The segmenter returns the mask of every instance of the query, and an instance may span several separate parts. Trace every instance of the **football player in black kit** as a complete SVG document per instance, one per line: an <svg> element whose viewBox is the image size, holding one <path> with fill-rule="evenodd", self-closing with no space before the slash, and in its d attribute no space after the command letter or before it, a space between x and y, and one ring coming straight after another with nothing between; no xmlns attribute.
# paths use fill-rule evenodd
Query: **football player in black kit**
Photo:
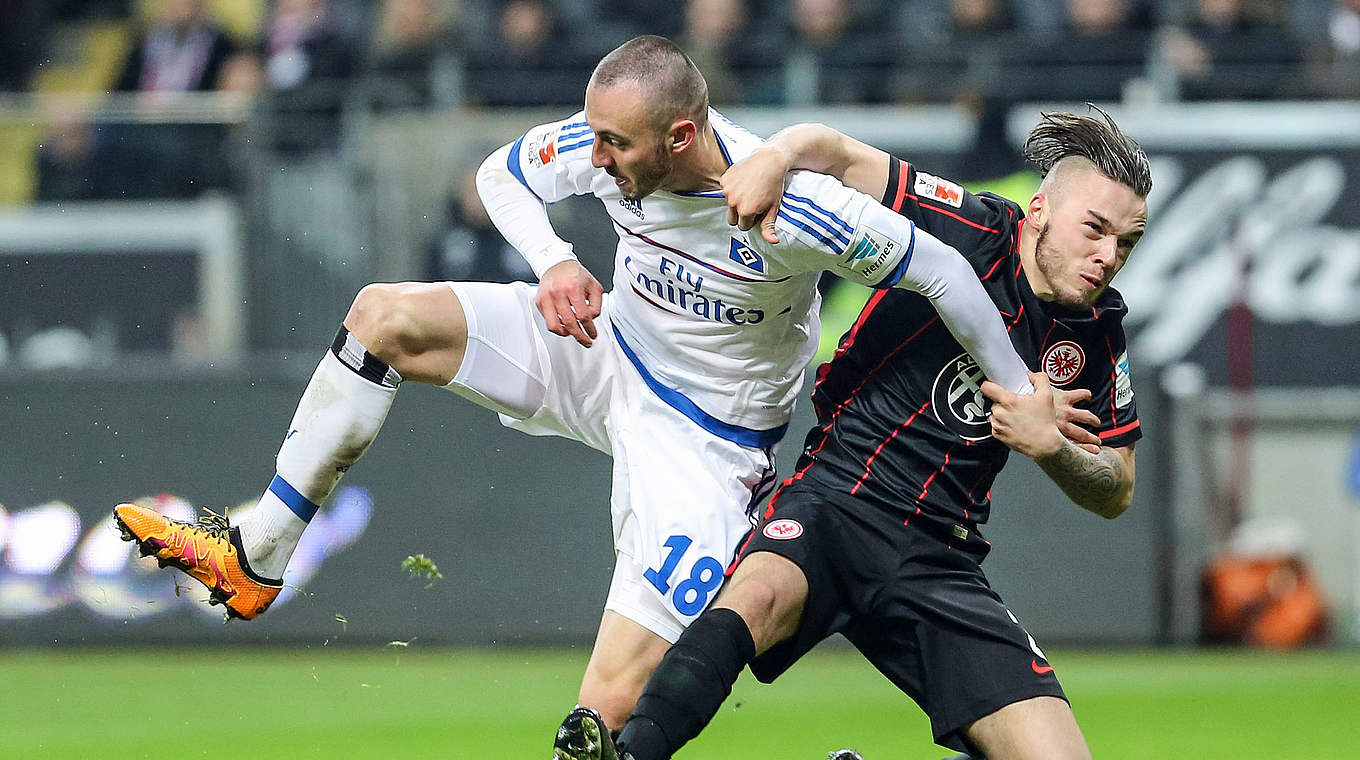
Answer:
<svg viewBox="0 0 1360 760"><path fill-rule="evenodd" d="M819 423L809 432L795 473L785 481L736 557L727 584L712 607L694 622L663 659L615 744L590 711L582 708L560 738L557 758L663 760L700 732L717 711L743 666L768 683L824 638L839 631L928 714L937 743L987 760L1090 759L1089 750L1053 670L1043 652L989 585L979 565L990 548L977 529L988 518L991 485L1012 450L1032 458L1076 504L1106 518L1118 517L1130 504L1134 483L1134 444L1140 436L1121 323L1127 307L1109 284L1144 231L1151 180L1147 155L1103 112L1091 115L1047 113L1025 142L1025 154L1045 178L1026 208L993 194L976 194L819 124L786 128L723 179L732 220L747 230L758 220L768 238L786 171L796 168L824 172L870 194L967 256L1006 321L1013 344L1033 371L1034 395L1018 396L987 381L919 294L891 291L874 294L828 364L819 369L812 397ZM1065 435L1052 401L1054 387L1089 390L1084 420L1100 445L1079 445Z"/></svg>

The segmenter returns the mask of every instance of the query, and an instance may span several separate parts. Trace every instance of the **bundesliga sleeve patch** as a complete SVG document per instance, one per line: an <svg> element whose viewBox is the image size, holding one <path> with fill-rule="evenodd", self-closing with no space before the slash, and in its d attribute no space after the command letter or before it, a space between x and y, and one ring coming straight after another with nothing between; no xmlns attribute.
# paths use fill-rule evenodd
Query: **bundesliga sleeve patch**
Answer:
<svg viewBox="0 0 1360 760"><path fill-rule="evenodd" d="M864 281L871 284L880 281L900 258L902 245L891 237L870 227L864 225L857 229L838 265L856 275Z"/></svg>
<svg viewBox="0 0 1360 760"><path fill-rule="evenodd" d="M948 180L918 171L915 176L914 191L918 197L932 200L949 205L959 209L963 203L964 191L961 186Z"/></svg>
<svg viewBox="0 0 1360 760"><path fill-rule="evenodd" d="M541 134L532 136L526 140L524 148L525 152L525 157L530 166L534 168L541 168L551 163L556 157L556 139L560 129L551 129Z"/></svg>
<svg viewBox="0 0 1360 760"><path fill-rule="evenodd" d="M1127 350L1118 357L1115 368L1115 407L1123 408L1133 401L1134 394L1131 383Z"/></svg>

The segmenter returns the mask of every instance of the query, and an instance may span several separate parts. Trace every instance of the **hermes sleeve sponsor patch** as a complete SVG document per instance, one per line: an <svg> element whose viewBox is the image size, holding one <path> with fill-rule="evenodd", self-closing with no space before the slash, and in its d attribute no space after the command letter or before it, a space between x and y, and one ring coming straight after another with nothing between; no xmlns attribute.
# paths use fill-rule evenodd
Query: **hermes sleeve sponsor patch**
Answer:
<svg viewBox="0 0 1360 760"><path fill-rule="evenodd" d="M864 224L856 230L845 253L839 261L838 266L850 271L866 282L873 283L882 279L890 265L896 262L900 256L901 244L892 237Z"/></svg>
<svg viewBox="0 0 1360 760"><path fill-rule="evenodd" d="M1120 408L1127 406L1133 399L1134 395L1131 383L1128 355L1126 350L1118 357L1115 368L1115 407Z"/></svg>
<svg viewBox="0 0 1360 760"><path fill-rule="evenodd" d="M956 208L961 207L964 195L964 191L961 186L948 180L918 171L915 176L914 191L918 197L932 200L946 204Z"/></svg>

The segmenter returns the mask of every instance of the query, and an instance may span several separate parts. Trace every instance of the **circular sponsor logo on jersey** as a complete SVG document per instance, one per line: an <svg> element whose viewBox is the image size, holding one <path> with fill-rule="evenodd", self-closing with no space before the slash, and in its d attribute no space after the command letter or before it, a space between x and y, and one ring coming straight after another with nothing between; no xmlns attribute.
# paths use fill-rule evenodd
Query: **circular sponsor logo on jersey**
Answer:
<svg viewBox="0 0 1360 760"><path fill-rule="evenodd" d="M990 415L990 402L981 391L981 386L986 378L980 366L965 352L947 363L937 375L932 390L932 409L935 417L944 427L970 442L991 438Z"/></svg>
<svg viewBox="0 0 1360 760"><path fill-rule="evenodd" d="M800 523L792 519L782 518L767 523L762 531L763 535L773 540L788 540L797 538L803 534L804 530Z"/></svg>
<svg viewBox="0 0 1360 760"><path fill-rule="evenodd" d="M1080 373L1084 367L1085 361L1084 352L1079 345L1071 341L1061 341L1046 349L1042 359L1042 368L1054 385L1064 385L1074 380Z"/></svg>

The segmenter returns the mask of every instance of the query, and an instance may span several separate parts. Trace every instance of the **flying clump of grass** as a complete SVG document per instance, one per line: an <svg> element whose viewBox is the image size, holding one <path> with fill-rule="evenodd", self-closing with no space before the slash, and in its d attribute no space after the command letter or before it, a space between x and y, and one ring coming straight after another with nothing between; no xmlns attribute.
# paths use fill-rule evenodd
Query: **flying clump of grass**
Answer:
<svg viewBox="0 0 1360 760"><path fill-rule="evenodd" d="M408 571L412 578L422 576L430 581L424 588L431 588L435 581L443 578L436 564L422 553L406 557L402 564L402 568Z"/></svg>

